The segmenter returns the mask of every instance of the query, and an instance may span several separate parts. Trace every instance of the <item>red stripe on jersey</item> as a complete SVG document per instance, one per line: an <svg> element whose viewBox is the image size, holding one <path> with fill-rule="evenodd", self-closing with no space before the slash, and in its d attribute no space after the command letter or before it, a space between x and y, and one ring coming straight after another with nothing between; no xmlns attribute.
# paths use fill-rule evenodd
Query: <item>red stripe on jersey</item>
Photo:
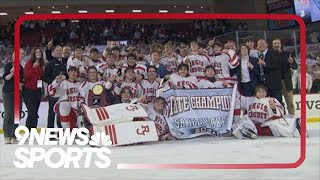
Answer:
<svg viewBox="0 0 320 180"><path fill-rule="evenodd" d="M98 109L95 109L97 114L100 121L102 121L102 118L100 113Z"/></svg>
<svg viewBox="0 0 320 180"><path fill-rule="evenodd" d="M102 108L102 110L106 116L107 119L109 119L109 117L108 113L105 108Z"/></svg>
<svg viewBox="0 0 320 180"><path fill-rule="evenodd" d="M241 109L234 109L234 116L238 116L241 115Z"/></svg>
<svg viewBox="0 0 320 180"><path fill-rule="evenodd" d="M103 119L106 119L106 117L104 113L101 109L102 108L98 108L98 110L100 113Z"/></svg>
<svg viewBox="0 0 320 180"><path fill-rule="evenodd" d="M86 83L85 81L81 87L82 88L86 85L87 81Z"/></svg>
<svg viewBox="0 0 320 180"><path fill-rule="evenodd" d="M146 69L140 66L136 66L138 67L135 67L135 69L139 69L145 71L146 71Z"/></svg>
<svg viewBox="0 0 320 180"><path fill-rule="evenodd" d="M115 128L115 127L114 123L113 125L110 126L112 126L112 130L114 135L114 144L118 144L117 139Z"/></svg>

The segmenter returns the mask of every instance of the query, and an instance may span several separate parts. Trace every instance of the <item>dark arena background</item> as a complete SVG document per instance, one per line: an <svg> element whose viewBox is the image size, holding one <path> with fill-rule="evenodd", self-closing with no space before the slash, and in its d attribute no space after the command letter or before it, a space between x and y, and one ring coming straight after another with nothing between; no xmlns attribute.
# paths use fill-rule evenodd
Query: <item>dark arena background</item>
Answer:
<svg viewBox="0 0 320 180"><path fill-rule="evenodd" d="M0 0L0 179L214 179L319 179L320 100L320 0L314 0L165 0L159 1L131 0ZM16 168L14 161L23 161L17 157L17 148L43 148L46 152L55 147L67 152L69 148L98 148L88 143L84 147L76 143L57 145L30 145L30 139L20 145L14 132L18 124L14 124L14 98L20 87L21 117L18 125L34 128L40 133L42 128L86 127L90 133L104 131L110 135L113 145L109 147L111 164L106 168L99 168L93 164L100 158L92 154L90 168L84 168L86 157L84 152L80 160L78 169L72 162L69 168L52 168L43 160L36 161L31 168ZM18 71L13 65L14 53L15 24L21 15L39 15L70 14L67 19L24 20L20 27L20 47L19 51L20 69L19 87L13 80ZM297 15L306 24L302 34L298 21L293 20L215 18L192 18L199 14L238 14ZM271 120L282 122L286 128L291 125L287 118L295 120L293 129L306 127L307 136L281 135L277 138L271 128L261 134L260 124ZM235 134L238 120L248 116L259 138L239 137ZM94 14L127 15L131 18L80 19L74 14L89 15ZM139 19L134 16L143 15L168 15L166 19ZM154 133L156 138L137 139L131 132L139 134ZM54 151L49 158L54 164L63 160L62 156ZM255 94L255 88L262 86L267 88L264 97ZM301 44L305 41L306 59L301 54ZM250 114L263 114L265 118L250 117ZM106 119L106 124L95 125L94 116L101 123ZM124 103L131 103L130 109L119 106ZM142 132L135 128L140 122L144 128ZM195 135L198 131L209 132L203 136ZM209 125L218 124L222 129L215 129ZM153 129L146 128L143 123L152 124ZM183 137L192 132L189 138L178 138L178 133ZM135 117L126 111L138 111ZM59 137L50 137L52 141L59 142ZM191 18L177 18L177 14L181 16L187 15ZM142 119L139 115L140 111L147 114ZM225 111L226 116L218 115L219 111ZM255 103L250 104L250 98L255 98ZM186 130L182 129L196 126L200 127ZM307 37L301 42L303 32ZM221 130L230 126L229 132ZM224 89L234 93L225 94ZM298 122L305 117L306 122ZM83 108L83 103L87 105L88 109ZM301 101L305 95L306 102ZM267 58L269 50L272 54ZM200 119L208 119L206 123Z"/></svg>

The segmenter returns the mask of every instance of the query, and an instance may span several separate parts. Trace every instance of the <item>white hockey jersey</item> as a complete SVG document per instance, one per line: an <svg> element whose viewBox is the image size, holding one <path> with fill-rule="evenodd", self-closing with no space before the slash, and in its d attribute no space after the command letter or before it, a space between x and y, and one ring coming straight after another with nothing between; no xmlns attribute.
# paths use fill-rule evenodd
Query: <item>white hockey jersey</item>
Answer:
<svg viewBox="0 0 320 180"><path fill-rule="evenodd" d="M132 98L140 98L143 94L143 90L141 85L134 82L124 82L119 86L114 86L114 92L118 95L120 95L120 92L123 87L130 87L132 91L133 95Z"/></svg>
<svg viewBox="0 0 320 180"><path fill-rule="evenodd" d="M154 102L154 100L156 97L156 91L157 91L159 87L159 83L157 81L153 81L153 83L151 80L147 79L141 81L141 85L143 90L143 95L147 98L148 102Z"/></svg>
<svg viewBox="0 0 320 180"><path fill-rule="evenodd" d="M199 88L202 89L220 88L224 88L223 83L223 81L218 81L212 82L210 81L206 78L201 78L198 83Z"/></svg>
<svg viewBox="0 0 320 180"><path fill-rule="evenodd" d="M170 56L172 57L166 56L164 56L160 58L160 63L164 64L167 68L167 70L173 73L176 73L177 71L177 69L178 65L183 61L179 61L177 57L175 56Z"/></svg>
<svg viewBox="0 0 320 180"><path fill-rule="evenodd" d="M57 103L62 102L70 102L71 107L75 109L78 109L79 101L83 101L84 99L81 97L79 95L80 82L79 81L73 82L67 81L69 80L64 80L60 83L57 83L55 79L48 87L49 94L54 97L59 97L59 99Z"/></svg>
<svg viewBox="0 0 320 180"><path fill-rule="evenodd" d="M71 65L72 66L77 67L79 71L79 75L78 73L79 78L78 80L82 82L83 81L87 78L87 74L86 69L84 65L84 62L73 56L71 57L67 60L67 72Z"/></svg>
<svg viewBox="0 0 320 180"><path fill-rule="evenodd" d="M198 81L196 77L194 76L183 77L176 73L175 73L171 75L169 81L169 86L174 89L197 89L198 87Z"/></svg>
<svg viewBox="0 0 320 180"><path fill-rule="evenodd" d="M79 89L80 103L82 103L83 102L88 105L88 98L89 92L94 86L99 84L106 88L106 89L110 89L112 87L112 83L103 81L99 81L95 82L86 81L82 83L81 84Z"/></svg>
<svg viewBox="0 0 320 180"><path fill-rule="evenodd" d="M149 103L145 108L146 111L148 115L148 119L154 122L155 124L159 139L161 140L166 135L171 132L170 131L167 122L164 116L165 115L160 114L154 110L154 108L153 103Z"/></svg>
<svg viewBox="0 0 320 180"><path fill-rule="evenodd" d="M192 76L200 77L204 77L204 70L207 65L209 65L209 57L206 55L202 54L198 54L196 55L192 54L185 57L184 62L187 59L191 60L190 61L190 67L189 74Z"/></svg>
<svg viewBox="0 0 320 180"><path fill-rule="evenodd" d="M142 75L144 80L146 77L147 79L147 68L146 66L137 64L133 69L134 69L134 73L137 75ZM128 67L128 64L127 63L123 65L122 68L122 74L123 76L125 71Z"/></svg>
<svg viewBox="0 0 320 180"><path fill-rule="evenodd" d="M236 68L239 64L236 54L234 54L231 58L228 54L224 53L218 53L220 54L212 55L210 59L210 63L214 66L215 72L215 77L217 80L224 81L228 83L237 83L237 78L235 77L231 77L230 74L230 69L232 69ZM234 50L230 50L228 51L232 51Z"/></svg>
<svg viewBox="0 0 320 180"><path fill-rule="evenodd" d="M254 97L249 97L241 96L240 100L241 108L242 109L246 109L248 113L248 117L255 123L261 124L268 120L276 119L282 117L284 114L284 109L282 105L277 101L277 99L268 97L259 99L260 98ZM274 113L270 107L269 102L270 98L274 100L276 104L276 112Z"/></svg>

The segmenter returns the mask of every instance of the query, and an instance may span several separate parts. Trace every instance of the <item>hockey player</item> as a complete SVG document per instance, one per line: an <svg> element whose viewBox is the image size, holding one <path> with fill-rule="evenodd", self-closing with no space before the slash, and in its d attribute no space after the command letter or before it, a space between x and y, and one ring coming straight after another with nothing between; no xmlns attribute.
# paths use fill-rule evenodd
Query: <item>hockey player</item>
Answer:
<svg viewBox="0 0 320 180"><path fill-rule="evenodd" d="M78 114L78 109L79 101L83 101L83 99L79 97L79 92L80 82L77 81L78 72L78 68L71 66L68 70L68 80L63 80L63 79L62 75L56 77L56 78L52 83L49 88L50 90L51 88L50 95L52 96L59 97L59 99L55 105L54 108L55 113L59 116L60 116L61 122L63 128L67 128L71 127L72 128L76 127L76 122Z"/></svg>
<svg viewBox="0 0 320 180"><path fill-rule="evenodd" d="M295 137L300 137L299 131L297 128L297 119L292 116L283 116L284 112L283 106L274 98L270 97L266 97L267 93L267 88L262 85L258 85L256 89L255 97L247 97L241 96L241 107L249 112L240 119L240 120L235 122L232 127L234 135L238 138L243 138L243 137L256 139L258 135L274 136Z"/></svg>
<svg viewBox="0 0 320 180"><path fill-rule="evenodd" d="M112 87L112 83L108 82L106 83L105 81L101 80L99 82L98 77L98 75L96 67L90 66L87 71L88 71L88 81L81 83L79 91L80 95L80 103L84 103L88 105L88 99L89 91L92 90L95 85L103 85L101 86L107 89L109 89Z"/></svg>
<svg viewBox="0 0 320 180"><path fill-rule="evenodd" d="M153 102L156 97L156 92L159 87L159 77L157 80L156 75L157 77L156 67L154 66L149 66L147 70L148 74L148 78L143 80L142 79L141 85L143 90L143 94L147 99L147 103L152 102Z"/></svg>
<svg viewBox="0 0 320 180"><path fill-rule="evenodd" d="M124 74L125 70L129 67L133 68L134 69L136 82L138 82L138 83L142 80L146 78L147 78L147 67L143 65L138 65L136 62L137 58L135 54L129 53L127 56L127 63L125 63L122 67L122 74Z"/></svg>
<svg viewBox="0 0 320 180"><path fill-rule="evenodd" d="M174 89L197 89L198 87L198 81L196 77L194 76L189 75L189 66L186 64L183 63L179 65L177 69L178 69L178 73L175 73L170 76L169 82L169 86Z"/></svg>
<svg viewBox="0 0 320 180"><path fill-rule="evenodd" d="M221 43L217 41L213 43L213 49L214 53L210 56L210 63L214 66L216 75L215 74L215 78L219 81L223 81L228 83L231 85L233 85L238 82L236 77L231 77L230 74L230 69L232 69L236 68L239 64L237 56L234 51L230 49L225 52L222 52L223 47Z"/></svg>
<svg viewBox="0 0 320 180"><path fill-rule="evenodd" d="M192 41L190 44L190 49L191 47L192 54L185 57L184 62L190 66L190 75L195 76L198 78L200 77L204 77L204 70L207 65L209 65L209 58L207 55L199 53L199 46L197 42L196 41Z"/></svg>
<svg viewBox="0 0 320 180"><path fill-rule="evenodd" d="M170 132L167 122L163 114L163 113L165 106L165 99L162 97L157 97L154 101L154 103L149 103L146 107L145 105L145 109L148 115L148 119L154 122L155 124L159 139L160 140L174 140L174 138Z"/></svg>
<svg viewBox="0 0 320 180"><path fill-rule="evenodd" d="M200 78L198 83L199 87L199 88L203 89L210 88L218 88L231 87L226 82L220 81L216 81L215 76L214 78L215 72L214 67L212 65L208 65L205 69L205 78Z"/></svg>
<svg viewBox="0 0 320 180"><path fill-rule="evenodd" d="M162 58L161 56L160 62L162 62L167 68L167 70L173 73L176 73L177 71L177 67L181 62L181 61L179 62L177 57L174 53L173 51L173 47L171 43L166 43L164 46L164 52L165 54Z"/></svg>
<svg viewBox="0 0 320 180"><path fill-rule="evenodd" d="M67 71L72 66L78 68L79 76L79 81L83 81L87 78L86 75L86 69L87 69L89 65L87 60L84 60L82 47L79 45L78 44L75 48L74 52L74 56L72 56L68 59L67 64Z"/></svg>
<svg viewBox="0 0 320 180"><path fill-rule="evenodd" d="M120 95L120 90L124 87L129 86L131 89L133 94L133 98L139 98L141 97L143 93L143 89L142 89L141 85L135 82L135 78L134 69L133 69L129 67L125 71L124 78L124 82L120 83L116 83L115 80L114 78L112 81L112 83L115 83L114 86L114 92L119 95Z"/></svg>
<svg viewBox="0 0 320 180"><path fill-rule="evenodd" d="M115 76L119 75L121 72L121 70L115 66L114 61L115 63L115 55L112 53L108 53L106 57L106 62L101 63L96 66L97 70L99 74L98 75L98 79L100 80L102 79L106 81L109 81L109 78L114 75Z"/></svg>

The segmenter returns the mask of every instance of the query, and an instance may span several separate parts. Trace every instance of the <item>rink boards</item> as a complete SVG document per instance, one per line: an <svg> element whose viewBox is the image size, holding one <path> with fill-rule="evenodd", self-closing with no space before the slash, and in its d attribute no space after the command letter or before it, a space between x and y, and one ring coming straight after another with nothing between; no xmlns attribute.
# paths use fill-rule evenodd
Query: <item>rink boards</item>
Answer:
<svg viewBox="0 0 320 180"><path fill-rule="evenodd" d="M307 107L306 105L307 111L307 122L320 122L320 112L319 114L320 106L320 98L319 100L320 94L318 93L316 94L307 94L306 101ZM39 111L39 117L38 126L39 128L46 127L47 122L48 108L48 102L41 102L40 108ZM294 104L295 108L296 116L300 116L301 110L301 96L299 95L294 95ZM4 110L3 109L3 103L0 103L0 115L1 113L0 120L0 133L3 133L2 129L3 125ZM23 106L22 118L20 122L20 125L25 125L26 118L28 112L26 107L24 103Z"/></svg>

